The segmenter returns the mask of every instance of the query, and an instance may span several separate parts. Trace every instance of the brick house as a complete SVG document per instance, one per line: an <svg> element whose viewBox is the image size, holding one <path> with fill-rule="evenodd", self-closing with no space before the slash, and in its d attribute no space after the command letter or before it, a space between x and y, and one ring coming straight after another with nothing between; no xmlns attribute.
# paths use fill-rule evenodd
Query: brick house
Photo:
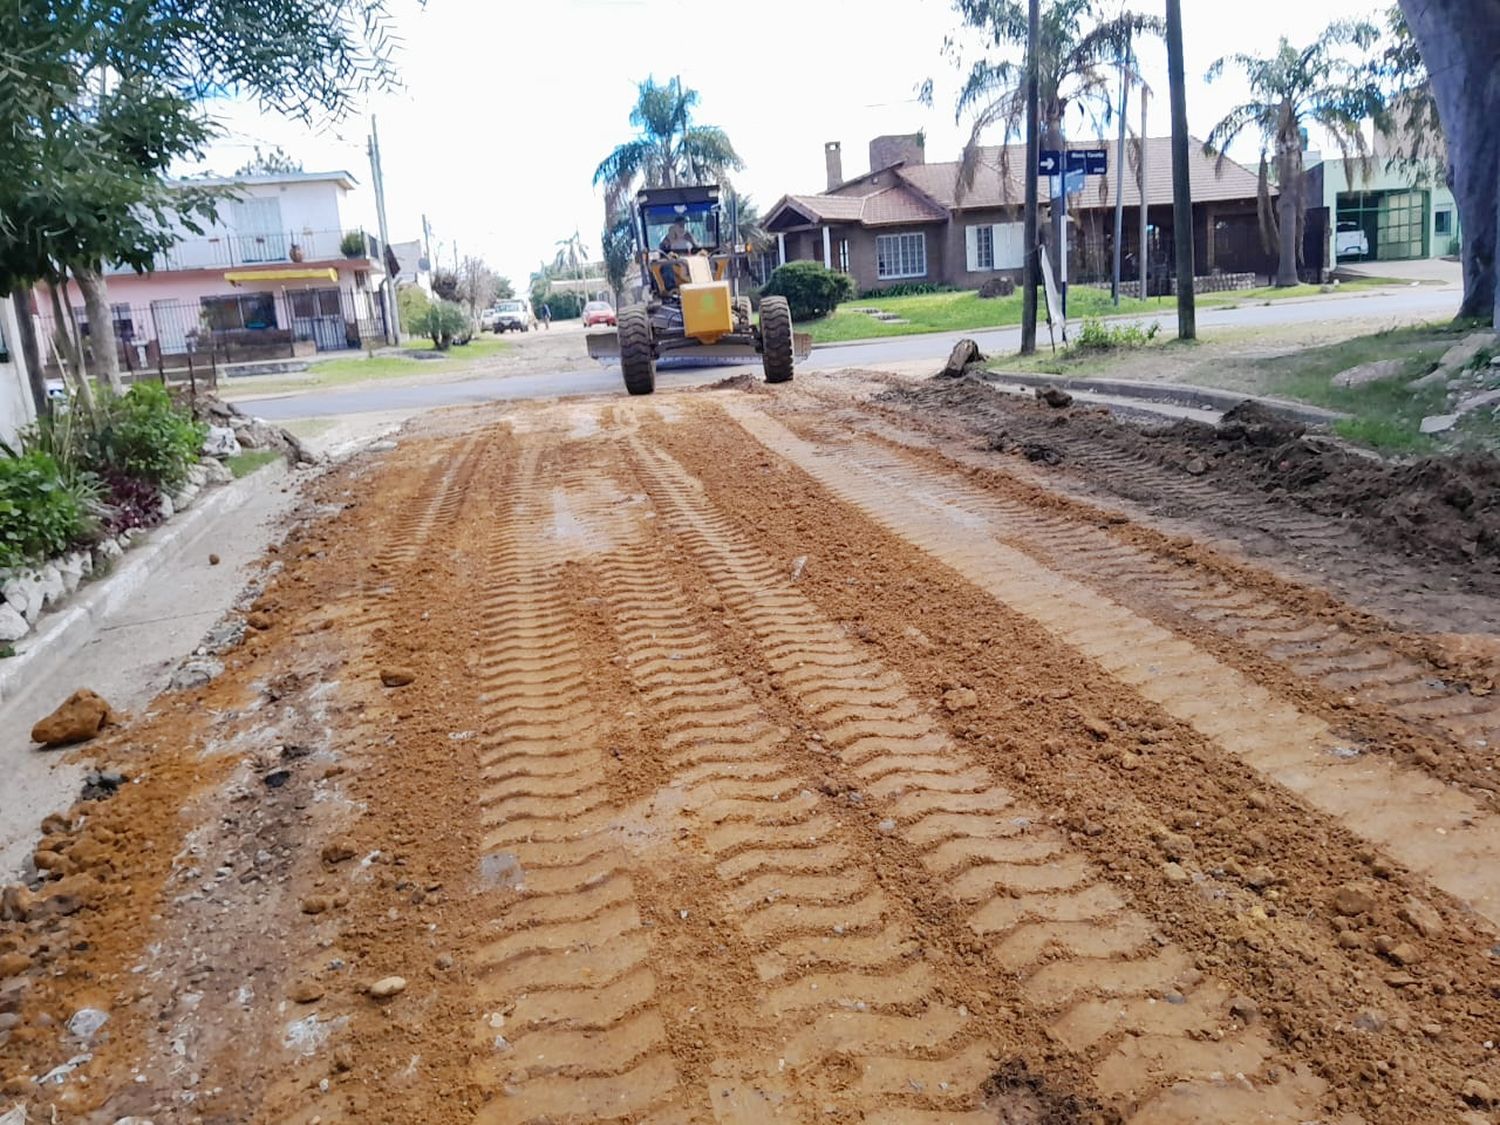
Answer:
<svg viewBox="0 0 1500 1125"><path fill-rule="evenodd" d="M972 186L959 191L959 162L927 163L920 135L882 136L869 142L870 172L846 180L842 174L840 143L825 145L828 181L825 192L784 196L768 211L764 227L775 236L779 261L810 259L850 274L861 291L916 282L975 288L997 275L1021 279L1024 145L983 148ZM1226 159L1221 170L1195 139L1190 145L1197 274L1273 274L1277 260L1261 244L1256 198L1258 177L1247 168ZM1116 141L1070 143L1071 148L1107 148L1110 174L1086 177L1082 191L1069 197L1069 277L1074 283L1107 280L1112 266L1114 171L1120 167ZM1155 292L1174 274L1170 138L1149 138L1145 143L1149 265ZM1136 171L1141 145L1128 140L1124 201L1124 254L1126 278L1136 277L1141 197Z"/></svg>

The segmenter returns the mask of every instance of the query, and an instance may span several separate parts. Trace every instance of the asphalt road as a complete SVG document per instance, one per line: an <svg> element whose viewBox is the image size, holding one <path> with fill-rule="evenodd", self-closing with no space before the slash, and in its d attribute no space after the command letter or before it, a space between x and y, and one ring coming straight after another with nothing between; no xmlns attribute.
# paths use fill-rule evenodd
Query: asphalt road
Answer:
<svg viewBox="0 0 1500 1125"><path fill-rule="evenodd" d="M376 382L344 389L301 393L244 402L244 408L255 415L272 420L390 411L419 411L438 407L508 400L622 391L618 369L579 359L577 368L553 372L508 374L401 386ZM1408 321L1452 316L1462 295L1455 289L1423 287L1404 291L1199 310L1199 327L1271 327L1346 319ZM999 354L1019 348L1019 328L896 337L817 348L802 369L820 370L924 361L941 362L959 338L973 337L985 353ZM717 381L737 369L730 367L661 369L657 387L667 389ZM1169 331L1175 322L1175 306L1164 301L1161 312L1127 320L1145 325L1157 320ZM1039 328L1044 347L1047 337L1044 324Z"/></svg>

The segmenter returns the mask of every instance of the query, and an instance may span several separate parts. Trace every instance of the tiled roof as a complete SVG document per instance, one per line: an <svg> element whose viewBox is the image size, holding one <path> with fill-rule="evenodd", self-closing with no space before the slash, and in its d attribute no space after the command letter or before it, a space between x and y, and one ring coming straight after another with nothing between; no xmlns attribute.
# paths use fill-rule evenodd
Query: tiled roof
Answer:
<svg viewBox="0 0 1500 1125"><path fill-rule="evenodd" d="M930 202L904 185L897 184L862 195L788 195L783 202L819 222L857 222L865 226L894 225L945 221L947 217L945 209ZM779 202L768 215L768 222L772 221L783 208Z"/></svg>
<svg viewBox="0 0 1500 1125"><path fill-rule="evenodd" d="M958 162L901 166L897 175L946 205L973 209L1023 203L1025 187L1021 171L1025 161L1025 145L982 147L973 185L957 201ZM1200 140L1189 138L1190 181L1194 203L1255 198L1258 190L1256 173L1231 160L1225 160L1220 175L1216 157L1203 154ZM1146 194L1149 205L1169 205L1172 201L1172 175L1170 138L1149 138L1146 142L1147 172ZM1114 205L1114 174L1120 167L1117 140L1069 142L1070 149L1105 148L1109 151L1109 175L1089 177L1073 205L1084 209ZM1140 194L1136 182L1136 140L1126 140L1127 163L1124 184L1124 206L1138 207ZM1001 176L1002 163L1008 164L1008 176Z"/></svg>

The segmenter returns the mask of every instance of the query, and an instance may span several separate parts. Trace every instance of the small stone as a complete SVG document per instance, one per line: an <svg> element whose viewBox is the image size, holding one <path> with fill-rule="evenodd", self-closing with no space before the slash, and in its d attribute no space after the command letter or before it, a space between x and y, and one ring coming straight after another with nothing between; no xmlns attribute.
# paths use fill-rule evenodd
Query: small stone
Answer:
<svg viewBox="0 0 1500 1125"><path fill-rule="evenodd" d="M969 688L954 688L944 693L942 700L944 707L951 713L976 708L978 702L977 693Z"/></svg>
<svg viewBox="0 0 1500 1125"><path fill-rule="evenodd" d="M446 971L452 969L455 963L454 957L450 954L445 953L439 955L435 961L435 967L441 971Z"/></svg>
<svg viewBox="0 0 1500 1125"><path fill-rule="evenodd" d="M351 858L356 854L356 850L350 842L344 839L336 839L325 845L321 852L321 857L324 862L331 865L340 863Z"/></svg>
<svg viewBox="0 0 1500 1125"><path fill-rule="evenodd" d="M1208 468L1207 464L1201 457L1192 457L1185 463L1184 467L1185 471L1191 475L1200 476L1206 473Z"/></svg>
<svg viewBox="0 0 1500 1125"><path fill-rule="evenodd" d="M187 660L174 671L169 684L170 690L179 691L190 690L207 685L225 670L222 661L207 657L194 657Z"/></svg>
<svg viewBox="0 0 1500 1125"><path fill-rule="evenodd" d="M323 986L313 979L303 979L292 984L288 991L288 997L295 1002L301 1004L312 1003L322 998L326 994Z"/></svg>
<svg viewBox="0 0 1500 1125"><path fill-rule="evenodd" d="M1256 790L1252 792L1247 799L1248 804L1254 809L1258 811L1267 811L1271 804L1269 795L1263 791Z"/></svg>
<svg viewBox="0 0 1500 1125"><path fill-rule="evenodd" d="M33 726L31 733L31 740L50 748L68 745L93 739L107 726L115 722L115 716L107 702L90 689L78 689L52 713Z"/></svg>
<svg viewBox="0 0 1500 1125"><path fill-rule="evenodd" d="M1338 935L1337 942L1340 948L1347 950L1356 950L1364 947L1364 939L1356 930L1345 930Z"/></svg>
<svg viewBox="0 0 1500 1125"><path fill-rule="evenodd" d="M1170 884L1183 885L1191 882L1191 876L1181 865L1175 862L1169 862L1162 866L1162 874L1165 881Z"/></svg>
<svg viewBox="0 0 1500 1125"><path fill-rule="evenodd" d="M336 1073L345 1073L352 1070L354 1062L352 1049L346 1044L342 1044L334 1049L332 1057L333 1068Z"/></svg>
<svg viewBox="0 0 1500 1125"><path fill-rule="evenodd" d="M33 962L31 957L23 953L17 952L10 952L0 955L0 979L8 978L16 976L30 968Z"/></svg>
<svg viewBox="0 0 1500 1125"><path fill-rule="evenodd" d="M1250 869L1244 877L1247 885L1253 889L1260 890L1270 886L1276 882L1276 876L1270 868L1263 865L1259 865Z"/></svg>
<svg viewBox="0 0 1500 1125"><path fill-rule="evenodd" d="M1060 409L1071 405L1074 397L1069 393L1054 386L1036 389L1035 395L1038 400L1055 409Z"/></svg>
<svg viewBox="0 0 1500 1125"><path fill-rule="evenodd" d="M1423 937L1431 939L1438 936L1444 931L1444 924L1441 915L1432 907L1414 898L1409 898L1399 916Z"/></svg>
<svg viewBox="0 0 1500 1125"><path fill-rule="evenodd" d="M1355 1018L1353 1022L1355 1028L1374 1033L1384 1030L1387 1022L1385 1015L1377 1010L1367 1009L1360 1012Z"/></svg>
<svg viewBox="0 0 1500 1125"><path fill-rule="evenodd" d="M390 976L376 981L368 987L368 994L374 999L384 999L393 997L404 991L407 986L406 980L398 976Z"/></svg>
<svg viewBox="0 0 1500 1125"><path fill-rule="evenodd" d="M69 1033L86 1044L92 1041L110 1017L108 1013L96 1008L81 1008L66 1022Z"/></svg>
<svg viewBox="0 0 1500 1125"><path fill-rule="evenodd" d="M1333 906L1338 913L1345 916L1352 916L1372 912L1377 902L1371 889L1364 885L1350 882L1342 885L1333 897Z"/></svg>
<svg viewBox="0 0 1500 1125"><path fill-rule="evenodd" d="M246 622L249 627L258 631L265 631L270 629L274 622L270 615L262 611L255 611L246 615Z"/></svg>
<svg viewBox="0 0 1500 1125"><path fill-rule="evenodd" d="M1480 1079L1468 1079L1462 1088L1462 1096L1463 1100L1473 1106L1486 1108L1496 1104L1496 1099L1490 1087Z"/></svg>
<svg viewBox="0 0 1500 1125"><path fill-rule="evenodd" d="M211 566L216 566L220 564L221 560L219 555L215 553L210 553L208 557L208 561Z"/></svg>
<svg viewBox="0 0 1500 1125"><path fill-rule="evenodd" d="M1229 1006L1229 1013L1243 1024L1249 1025L1259 1016L1260 1012L1258 1005L1251 999L1240 994L1231 1000Z"/></svg>
<svg viewBox="0 0 1500 1125"><path fill-rule="evenodd" d="M332 899L325 895L311 895L303 898L301 902L301 909L303 913L310 915L316 915L324 913L331 909L333 904Z"/></svg>
<svg viewBox="0 0 1500 1125"><path fill-rule="evenodd" d="M404 686L413 683L416 677L412 670L402 667L389 667L381 669L379 674L381 682L385 687L392 688Z"/></svg>
<svg viewBox="0 0 1500 1125"><path fill-rule="evenodd" d="M1099 741L1107 741L1112 733L1110 727L1100 720L1093 718L1085 718L1082 724L1085 730L1095 739Z"/></svg>
<svg viewBox="0 0 1500 1125"><path fill-rule="evenodd" d="M1396 940L1386 935L1376 937L1375 947L1377 952L1399 966L1405 967L1414 963L1420 959L1420 950L1410 942Z"/></svg>

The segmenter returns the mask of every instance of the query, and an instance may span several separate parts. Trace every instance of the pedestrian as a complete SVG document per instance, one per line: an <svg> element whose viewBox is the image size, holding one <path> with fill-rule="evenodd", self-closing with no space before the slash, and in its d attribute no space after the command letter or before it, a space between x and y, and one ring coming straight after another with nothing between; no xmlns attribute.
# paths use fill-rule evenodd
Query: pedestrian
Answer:
<svg viewBox="0 0 1500 1125"><path fill-rule="evenodd" d="M543 303L541 307L541 318L543 325L546 330L550 330L550 325L552 317L549 303Z"/></svg>

